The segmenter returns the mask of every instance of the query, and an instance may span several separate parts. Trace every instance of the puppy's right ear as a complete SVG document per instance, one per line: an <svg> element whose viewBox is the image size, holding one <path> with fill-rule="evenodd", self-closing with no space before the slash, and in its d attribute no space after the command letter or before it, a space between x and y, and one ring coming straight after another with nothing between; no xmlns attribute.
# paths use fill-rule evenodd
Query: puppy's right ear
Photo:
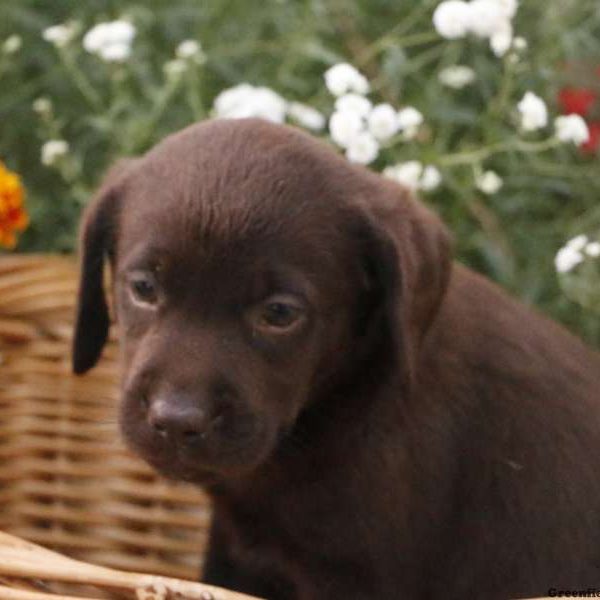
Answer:
<svg viewBox="0 0 600 600"><path fill-rule="evenodd" d="M383 322L378 334L380 339L389 338L390 346L387 355L406 390L411 391L417 376L418 356L424 338L440 307L450 279L452 264L452 242L450 234L441 221L404 187L380 177L374 190L362 200L362 261L370 282L372 323Z"/></svg>
<svg viewBox="0 0 600 600"><path fill-rule="evenodd" d="M75 374L83 374L97 363L107 338L110 324L108 308L103 283L103 268L105 260L114 250L114 236L119 206L120 182L131 161L124 161L119 163L109 171L100 190L84 213L80 230L80 274L75 327L72 350L72 367Z"/></svg>

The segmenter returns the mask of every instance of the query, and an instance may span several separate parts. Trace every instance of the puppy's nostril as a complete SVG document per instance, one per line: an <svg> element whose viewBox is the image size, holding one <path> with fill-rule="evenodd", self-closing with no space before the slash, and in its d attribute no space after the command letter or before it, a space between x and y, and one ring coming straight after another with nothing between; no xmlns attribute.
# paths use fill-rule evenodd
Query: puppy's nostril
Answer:
<svg viewBox="0 0 600 600"><path fill-rule="evenodd" d="M204 439L207 425L207 414L191 402L185 402L186 398L175 397L166 399L160 398L150 401L150 406L147 412L146 419L153 433L172 443L191 446L197 444Z"/></svg>
<svg viewBox="0 0 600 600"><path fill-rule="evenodd" d="M153 422L152 425L155 431L164 436L165 435L167 434L167 426L160 422Z"/></svg>
<svg viewBox="0 0 600 600"><path fill-rule="evenodd" d="M203 433L201 431L197 430L187 430L183 432L183 437L184 441L191 443L200 439L203 437Z"/></svg>

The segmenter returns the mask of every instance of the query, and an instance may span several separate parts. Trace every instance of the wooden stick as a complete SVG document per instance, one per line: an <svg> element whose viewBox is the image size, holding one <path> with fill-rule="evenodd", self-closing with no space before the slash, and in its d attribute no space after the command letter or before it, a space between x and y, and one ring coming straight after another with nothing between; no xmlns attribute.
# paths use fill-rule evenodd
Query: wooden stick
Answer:
<svg viewBox="0 0 600 600"><path fill-rule="evenodd" d="M254 597L199 583L158 576L128 572L92 565L69 558L0 531L0 574L21 577L93 585L108 588L132 591L136 600L168 600L179 598L193 600L260 600ZM27 596L17 596L13 594L12 598L28 600ZM55 596L42 596L39 598L55 598ZM34 596L30 596L32 600L39 600Z"/></svg>
<svg viewBox="0 0 600 600"><path fill-rule="evenodd" d="M86 600L82 597L78 597L51 594L43 592L39 592L12 588L0 585L0 597L3 600Z"/></svg>

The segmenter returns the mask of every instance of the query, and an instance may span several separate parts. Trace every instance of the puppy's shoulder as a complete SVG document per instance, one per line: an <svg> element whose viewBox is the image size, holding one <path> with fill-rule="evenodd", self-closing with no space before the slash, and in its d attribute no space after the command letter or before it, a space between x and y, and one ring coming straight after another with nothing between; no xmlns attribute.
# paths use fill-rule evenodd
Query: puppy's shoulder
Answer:
<svg viewBox="0 0 600 600"><path fill-rule="evenodd" d="M596 404L600 407L600 356L564 327L545 316L536 309L513 297L490 280L459 264L454 263L447 292L428 336L427 352L454 358L466 368L484 375L490 380L496 377L510 379L519 382L537 380L554 384L557 388L570 387L574 393L582 393L596 398Z"/></svg>

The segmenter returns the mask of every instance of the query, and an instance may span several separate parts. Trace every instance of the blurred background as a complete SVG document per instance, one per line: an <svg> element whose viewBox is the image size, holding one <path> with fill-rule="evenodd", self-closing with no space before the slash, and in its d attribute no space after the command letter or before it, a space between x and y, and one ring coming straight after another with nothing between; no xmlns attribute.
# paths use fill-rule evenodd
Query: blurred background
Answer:
<svg viewBox="0 0 600 600"><path fill-rule="evenodd" d="M0 258L14 252L73 253L78 219L107 167L119 157L140 154L166 135L202 118L256 115L304 127L350 157L416 188L424 201L438 211L455 234L457 258L560 321L593 344L600 347L600 161L600 4L595 0L474 0L470 3L434 0L222 0L82 1L0 0L0 167Z"/></svg>

